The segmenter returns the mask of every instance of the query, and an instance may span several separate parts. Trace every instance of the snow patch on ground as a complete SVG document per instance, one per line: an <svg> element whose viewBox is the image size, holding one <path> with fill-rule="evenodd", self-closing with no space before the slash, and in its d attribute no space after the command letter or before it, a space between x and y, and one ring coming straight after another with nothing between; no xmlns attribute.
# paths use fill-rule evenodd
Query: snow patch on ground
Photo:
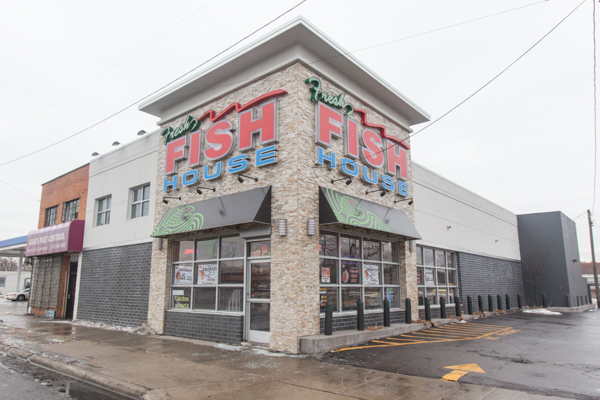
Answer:
<svg viewBox="0 0 600 400"><path fill-rule="evenodd" d="M90 327L94 328L98 328L111 330L122 331L129 333L141 335L145 335L156 334L150 326L144 323L140 326L134 327L127 327L114 324L105 323L79 320L77 320L72 322L73 325Z"/></svg>
<svg viewBox="0 0 600 400"><path fill-rule="evenodd" d="M562 315L562 313L558 312L551 311L546 309L528 309L523 311L525 313L539 314L546 315Z"/></svg>

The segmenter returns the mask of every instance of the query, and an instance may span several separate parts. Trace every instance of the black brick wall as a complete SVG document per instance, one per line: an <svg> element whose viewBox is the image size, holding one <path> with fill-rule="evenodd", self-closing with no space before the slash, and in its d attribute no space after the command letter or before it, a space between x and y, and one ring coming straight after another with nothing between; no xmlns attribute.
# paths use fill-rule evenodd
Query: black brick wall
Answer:
<svg viewBox="0 0 600 400"><path fill-rule="evenodd" d="M432 319L435 318L441 318L441 310L439 306L432 306L430 310L431 310L431 315ZM455 304L450 304L452 305L446 305L446 316L454 316L456 315L455 308ZM419 317L421 320L425 320L425 309L423 308L419 308ZM461 311L465 311L462 308L462 304L461 307ZM466 310L465 313L466 315Z"/></svg>
<svg viewBox="0 0 600 400"><path fill-rule="evenodd" d="M244 320L243 316L193 313L167 311L165 322L165 334L167 335L197 339L238 344L242 343L243 335L243 328Z"/></svg>
<svg viewBox="0 0 600 400"><path fill-rule="evenodd" d="M357 326L357 318L356 314L340 316L336 317L334 313L333 320L333 331L350 330L356 330ZM383 326L383 310L382 312L365 314L365 327L372 326ZM390 312L390 321L392 324L399 323L404 323L405 314L404 310ZM321 316L320 323L320 331L322 335L325 330L325 318Z"/></svg>
<svg viewBox="0 0 600 400"><path fill-rule="evenodd" d="M467 311L467 295L471 296L473 304L473 311L478 311L478 295L483 295L483 303L485 311L488 311L488 295L492 295L493 309L498 309L497 298L498 293L502 296L502 305L504 310L505 306L505 295L509 294L511 301L511 307L515 309L517 302L517 293L524 297L521 264L518 262L508 261L465 253L457 253L459 279L460 297L462 310L466 315Z"/></svg>
<svg viewBox="0 0 600 400"><path fill-rule="evenodd" d="M83 251L78 306L77 319L108 323L126 326L138 326L147 321L148 313L149 289L151 262L151 243L140 244L87 251Z"/></svg>

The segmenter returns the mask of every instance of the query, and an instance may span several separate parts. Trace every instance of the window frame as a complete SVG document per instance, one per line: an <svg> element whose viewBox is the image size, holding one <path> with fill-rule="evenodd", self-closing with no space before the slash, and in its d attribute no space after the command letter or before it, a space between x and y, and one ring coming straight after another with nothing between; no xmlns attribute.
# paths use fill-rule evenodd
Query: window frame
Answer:
<svg viewBox="0 0 600 400"><path fill-rule="evenodd" d="M433 291L434 302L429 304L433 307L439 307L439 302L441 297L445 297L447 305L456 303L454 299L459 295L458 271L456 260L456 253L448 250L418 245L416 247L417 255L417 282L418 308L424 308L424 300L428 292ZM425 265L426 263L424 250L433 251L433 265ZM434 285L427 285L426 270L431 270L433 274ZM438 277L440 272L445 273L445 284L439 284ZM438 265L438 254L443 253L443 265ZM450 279L452 273L454 285L450 285ZM449 295L453 289L452 301L449 301ZM440 293L440 289L445 291L445 295ZM421 276L421 283L419 283L419 276ZM451 262L452 267L448 267Z"/></svg>
<svg viewBox="0 0 600 400"><path fill-rule="evenodd" d="M336 289L337 306L334 310L334 315L341 315L356 314L356 309L344 309L343 302L343 295L344 289L349 290L356 289L360 290L360 298L365 306L365 312L383 312L383 303L386 298L387 288L394 289L398 297L398 307L390 306L394 310L402 310L402 281L401 277L402 261L400 246L402 242L379 237L375 235L357 234L353 232L341 232L333 230L320 230L319 235L319 246L321 246L321 235L328 235L335 236L337 241L336 256L325 255L331 248L327 247L323 248L324 255L319 254L319 292L320 304L322 304L322 294L331 289ZM344 261L349 262L357 262L359 266L359 284L342 283L343 266ZM342 237L353 239L359 239L358 247L360 252L358 258L342 256ZM336 260L336 274L329 273L329 280L335 275L336 283L322 283L322 276L322 265L321 260ZM367 308L365 300L365 289L369 289L379 288L380 307ZM364 283L365 273L365 265L378 265L379 283L375 284ZM377 260L365 258L365 242L379 242L379 256ZM385 277L386 265L397 269L398 284L385 284ZM395 253L397 261L384 261L384 242L392 243L392 255L394 254L393 246L397 247ZM319 313L324 316L324 309Z"/></svg>
<svg viewBox="0 0 600 400"><path fill-rule="evenodd" d="M44 227L52 226L56 225L57 219L58 205L57 205L50 207L46 208L45 213ZM52 216L53 218L53 222L49 223ZM54 211L53 213L51 212Z"/></svg>
<svg viewBox="0 0 600 400"><path fill-rule="evenodd" d="M107 195L96 200L96 213L94 223L96 224L93 226L104 226L110 224L111 209L112 203L112 195ZM105 209L101 210L100 211L100 207L103 201L106 201L107 205ZM98 224L100 215L102 215L104 223Z"/></svg>
<svg viewBox="0 0 600 400"><path fill-rule="evenodd" d="M151 183L147 183L134 187L130 189L130 205L128 214L130 219L141 218L149 215L150 213ZM141 192L141 200L135 200L135 194L139 189ZM138 204L140 208L140 214L136 216L134 210L134 209ZM144 197L144 190L147 186L148 190L148 197L146 200ZM143 214L144 208L144 203L148 204L147 214Z"/></svg>
<svg viewBox="0 0 600 400"><path fill-rule="evenodd" d="M79 203L79 198L72 200L63 203L61 218L61 222L66 222L78 219Z"/></svg>
<svg viewBox="0 0 600 400"><path fill-rule="evenodd" d="M0 277L0 287L6 287L6 277Z"/></svg>

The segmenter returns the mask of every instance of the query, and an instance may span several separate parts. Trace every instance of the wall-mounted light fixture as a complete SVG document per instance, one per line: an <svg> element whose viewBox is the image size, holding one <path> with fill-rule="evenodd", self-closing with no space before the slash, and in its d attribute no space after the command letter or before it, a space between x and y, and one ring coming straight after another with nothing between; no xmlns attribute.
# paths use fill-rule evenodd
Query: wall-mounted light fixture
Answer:
<svg viewBox="0 0 600 400"><path fill-rule="evenodd" d="M386 193L387 193L385 189L377 189L379 190L367 191L364 193L367 195L370 193L381 192L380 196L382 197L386 195Z"/></svg>
<svg viewBox="0 0 600 400"><path fill-rule="evenodd" d="M495 242L496 243L500 240L496 239Z"/></svg>
<svg viewBox="0 0 600 400"><path fill-rule="evenodd" d="M202 194L202 190L200 189L211 190L214 192L216 191L216 188L210 188L198 186L197 188L196 186L196 192L200 195Z"/></svg>
<svg viewBox="0 0 600 400"><path fill-rule="evenodd" d="M146 131L144 130L140 130L137 134L138 136L142 136L146 134Z"/></svg>
<svg viewBox="0 0 600 400"><path fill-rule="evenodd" d="M311 218L307 220L307 235L312 236L314 236L316 232L316 220Z"/></svg>
<svg viewBox="0 0 600 400"><path fill-rule="evenodd" d="M99 153L95 152L94 152L90 155L93 157L99 156Z"/></svg>
<svg viewBox="0 0 600 400"><path fill-rule="evenodd" d="M156 247L158 250L162 250L163 244L163 239L161 238L156 238Z"/></svg>
<svg viewBox="0 0 600 400"><path fill-rule="evenodd" d="M278 222L278 232L279 236L286 236L287 234L287 219L279 219Z"/></svg>
<svg viewBox="0 0 600 400"><path fill-rule="evenodd" d="M166 196L164 197L163 198L163 203L168 205L169 201L165 199L176 199L181 200L181 196L177 197L170 197Z"/></svg>
<svg viewBox="0 0 600 400"><path fill-rule="evenodd" d="M116 141L112 143L112 146L118 146L121 144L117 141Z"/></svg>
<svg viewBox="0 0 600 400"><path fill-rule="evenodd" d="M331 182L332 184L339 181L344 180L346 185L350 185L352 182L352 178L346 179L348 178L341 178L339 179L333 180L332 178Z"/></svg>
<svg viewBox="0 0 600 400"><path fill-rule="evenodd" d="M395 199L394 204L399 203L397 202L409 201L408 204L408 205L412 205L414 202L412 198L405 198L407 199L396 200Z"/></svg>
<svg viewBox="0 0 600 400"><path fill-rule="evenodd" d="M254 180L256 182L258 182L258 178L255 178L251 177L241 174L239 174L237 180L241 183L242 183L245 181L241 178L243 177Z"/></svg>
<svg viewBox="0 0 600 400"><path fill-rule="evenodd" d="M571 260L574 262L572 263L575 263L579 260L576 259Z"/></svg>

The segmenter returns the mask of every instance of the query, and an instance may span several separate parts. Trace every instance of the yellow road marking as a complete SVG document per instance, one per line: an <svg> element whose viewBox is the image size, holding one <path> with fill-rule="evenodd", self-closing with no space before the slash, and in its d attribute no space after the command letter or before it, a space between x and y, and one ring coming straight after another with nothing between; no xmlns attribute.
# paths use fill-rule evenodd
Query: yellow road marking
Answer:
<svg viewBox="0 0 600 400"><path fill-rule="evenodd" d="M446 334L442 333L438 333L420 332L414 332L414 334L418 334L423 336L436 337L445 337L454 336L454 335L450 333ZM474 333L469 336L477 336L477 333ZM455 335L458 336L465 336L463 335Z"/></svg>
<svg viewBox="0 0 600 400"><path fill-rule="evenodd" d="M473 363L471 364L464 364L460 365L448 366L444 367L444 369L448 369L465 371L470 372L485 373L477 364Z"/></svg>
<svg viewBox="0 0 600 400"><path fill-rule="evenodd" d="M432 329L436 332L442 333L446 333L452 336L471 336L477 333L465 331L461 331L461 333L453 333L456 331L446 330L438 330Z"/></svg>
<svg viewBox="0 0 600 400"><path fill-rule="evenodd" d="M459 380L458 379L467 374L468 374L468 371L461 371L457 370L449 373L445 375L440 379L448 381L456 382Z"/></svg>
<svg viewBox="0 0 600 400"><path fill-rule="evenodd" d="M485 373L477 364L461 364L463 365L446 366L445 369L452 369L453 371L443 376L441 379L444 380L456 382L463 376L470 372Z"/></svg>
<svg viewBox="0 0 600 400"><path fill-rule="evenodd" d="M477 333L473 336L463 338L443 339L435 339L431 337L427 338L434 340L411 341L404 343L396 343L377 341L375 340L372 342L383 343L378 345L369 345L365 346L344 348L333 351L331 352L337 352L370 348L400 346L416 344L429 343L437 343L457 341L472 340L485 338L493 335L513 329L512 327L501 327L504 329L498 329L498 330L485 333ZM420 333L418 332L412 332L415 333Z"/></svg>
<svg viewBox="0 0 600 400"><path fill-rule="evenodd" d="M492 330L500 328L505 328L505 326L485 326L481 325L477 326L472 325L470 326L464 326L464 324L453 324L449 325L445 325L437 328L443 329L447 329L449 328L453 329L468 330Z"/></svg>
<svg viewBox="0 0 600 400"><path fill-rule="evenodd" d="M401 340L405 340L411 342L422 342L422 340L418 339L400 338L393 338L389 337L391 338L386 338L386 340L396 340L400 341Z"/></svg>

